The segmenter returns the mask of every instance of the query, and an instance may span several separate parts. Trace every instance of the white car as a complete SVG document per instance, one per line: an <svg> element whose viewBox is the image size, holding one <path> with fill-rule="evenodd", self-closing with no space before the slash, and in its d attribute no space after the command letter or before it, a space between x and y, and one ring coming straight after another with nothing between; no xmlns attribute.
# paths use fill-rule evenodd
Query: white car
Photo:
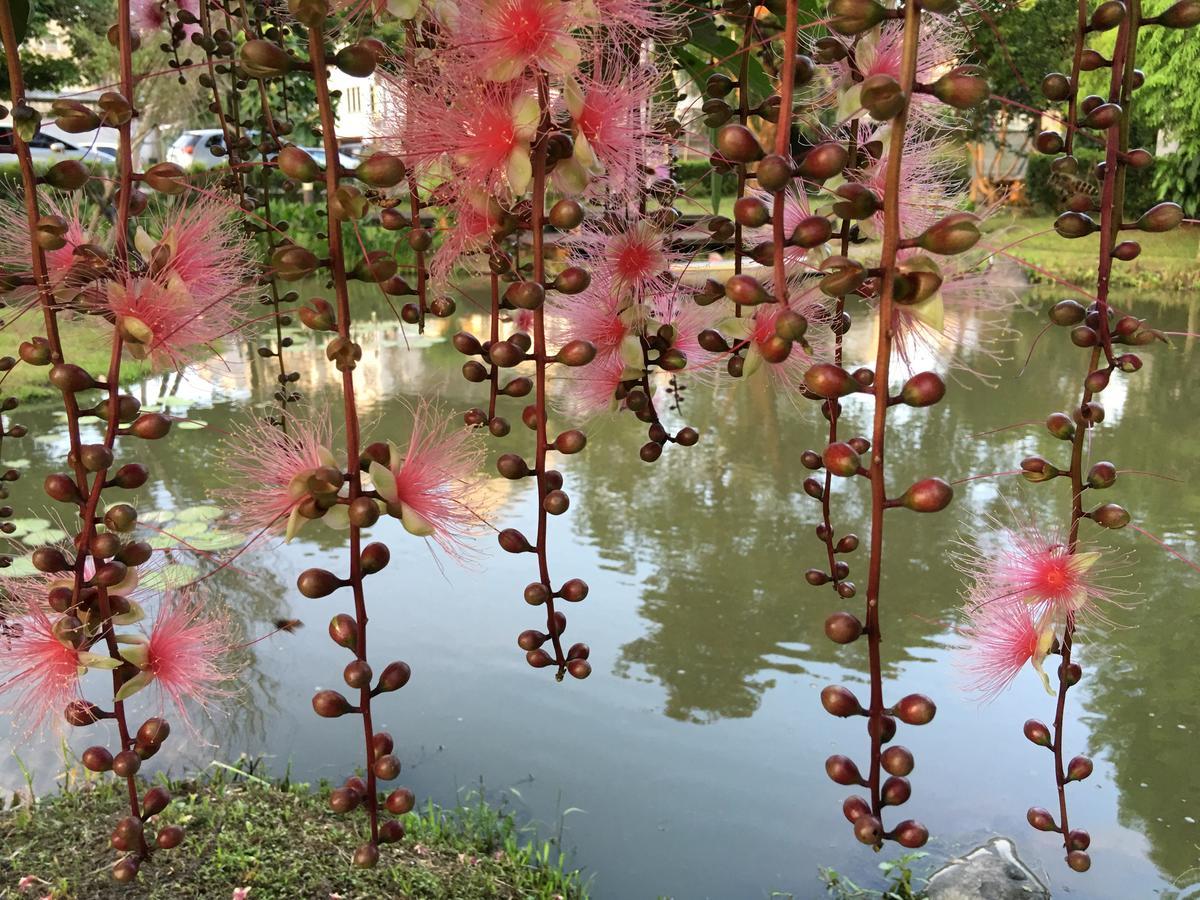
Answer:
<svg viewBox="0 0 1200 900"><path fill-rule="evenodd" d="M223 132L218 129L203 129L184 132L171 146L167 154L167 160L187 170L196 169L205 169L227 165L228 161L224 152L225 144ZM323 148L304 147L304 149L321 168L325 166L326 156ZM358 165L357 160L343 153L339 153L339 162L342 167L352 169Z"/></svg>
<svg viewBox="0 0 1200 900"><path fill-rule="evenodd" d="M67 159L74 159L110 165L116 165L116 152L111 147L78 145L64 139L60 136L39 131L29 143L30 154L33 162L39 166L50 166ZM0 165L12 165L17 163L11 126L0 126Z"/></svg>

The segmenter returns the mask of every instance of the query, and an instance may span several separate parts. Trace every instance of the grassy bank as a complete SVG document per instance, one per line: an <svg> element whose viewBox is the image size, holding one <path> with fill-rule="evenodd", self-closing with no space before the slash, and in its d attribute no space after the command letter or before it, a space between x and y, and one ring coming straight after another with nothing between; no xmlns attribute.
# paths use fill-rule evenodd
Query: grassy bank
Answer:
<svg viewBox="0 0 1200 900"><path fill-rule="evenodd" d="M1053 230L1054 217L1049 215L1014 216L1001 212L988 221L987 245L997 249L1007 247L1006 252L1071 283L1094 287L1096 279L1099 235L1070 240L1059 237ZM1142 248L1142 254L1133 262L1114 264L1112 284L1118 288L1185 290L1200 285L1200 227L1183 226L1167 233L1152 234L1130 231L1123 234L1121 239L1138 241ZM1026 276L1034 283L1053 283L1053 278L1025 266Z"/></svg>
<svg viewBox="0 0 1200 900"><path fill-rule="evenodd" d="M227 900L237 888L250 888L246 900L323 900L337 895L341 900L523 898L574 900L587 896L578 873L564 871L554 842L540 841L518 828L511 816L473 796L458 810L441 810L431 806L403 817L407 835L402 842L381 847L381 863L371 871L351 868L349 855L360 841L363 814L337 815L328 808L328 787L269 782L253 777L221 775L182 781L162 781L174 800L156 822L182 824L188 833L180 848L155 852L132 887L116 884L108 872L117 854L108 847L108 837L117 819L128 812L127 799L110 776L0 813L0 896L49 896L57 900L95 900L140 898ZM27 893L17 888L22 878L33 878Z"/></svg>
<svg viewBox="0 0 1200 900"><path fill-rule="evenodd" d="M73 319L65 319L60 322L60 333L67 360L100 377L107 371L110 357L110 346L105 329L99 323ZM0 391L5 397L12 396L23 402L36 400L61 398L61 393L47 382L49 367L39 367L19 362L5 377ZM21 343L35 336L45 336L44 324L40 311L32 309L17 317L9 315L6 326L0 331L0 355L16 356ZM122 383L130 383L146 377L151 370L148 362L131 359L127 355L122 364Z"/></svg>

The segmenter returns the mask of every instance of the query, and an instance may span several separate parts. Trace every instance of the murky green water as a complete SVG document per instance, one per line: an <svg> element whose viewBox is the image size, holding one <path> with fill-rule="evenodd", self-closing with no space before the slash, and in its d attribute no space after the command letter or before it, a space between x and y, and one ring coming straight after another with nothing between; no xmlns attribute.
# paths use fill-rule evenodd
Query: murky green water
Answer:
<svg viewBox="0 0 1200 900"><path fill-rule="evenodd" d="M601 898L821 896L818 865L869 879L879 857L855 843L839 808L846 791L825 778L822 761L833 751L861 757L868 747L862 721L833 720L819 707L818 690L831 681L861 686L865 646L835 647L821 633L834 595L805 585L802 572L818 560L814 504L801 491L800 451L821 441L814 408L728 381L687 391L684 417L703 434L695 449L674 448L652 467L636 457L643 433L632 418L594 422L586 452L561 460L572 510L552 524L551 567L556 579L580 576L592 585L589 599L570 610L569 638L590 643L595 671L589 681L560 683L526 665L514 637L538 619L520 598L532 564L483 540L471 569L445 565L388 519L374 531L393 546L393 564L368 583L373 657L407 659L415 672L409 687L378 702L379 725L395 734L407 785L443 804L479 783L563 841ZM997 832L1015 836L1023 855L1061 896L1138 899L1200 883L1200 780L1195 773L1200 729L1197 575L1130 529L1112 536L1115 546L1138 551L1132 574L1144 599L1110 634L1092 634L1081 653L1086 679L1069 697L1069 749L1095 755L1095 775L1070 791L1072 824L1092 831L1094 866L1084 876L1067 872L1053 838L1028 829L1025 808L1054 803L1050 756L1021 738L1027 716L1052 717L1050 702L1029 672L1002 699L983 709L956 690L951 627L959 582L946 557L959 531L987 526L981 516L1007 517L1015 492L1047 522L1064 513L1063 492L1000 477L964 483L950 514L890 519L884 597L885 651L892 696L922 690L939 702L935 723L904 735L917 757L913 799L904 810L932 828L931 859L951 856ZM208 729L214 747L173 739L156 761L177 771L245 753L302 779L343 778L361 759L361 734L351 722L315 718L308 702L315 687L338 687L345 654L328 640L324 625L349 599L304 600L293 588L298 571L344 553L330 533L311 525L294 544L253 551L208 581L252 635L280 616L300 618L308 628L254 646L245 700ZM952 479L1012 469L1022 456L1061 449L1038 426L975 434L1042 417L1074 396L1080 354L1052 334L1017 378L1040 317L1015 311L1011 323L1026 335L1011 346L995 389L968 382L930 412L894 411L892 484L935 472ZM139 507L172 511L162 527L178 528L183 510L208 502L220 434L251 405L269 405L271 376L245 345L203 370L138 386L147 403L168 395L172 411L209 423L147 448L155 480L140 491ZM1116 380L1104 397L1109 417L1091 452L1127 468L1188 478L1200 454L1200 374L1194 343L1181 337L1173 350L1154 350L1138 377ZM404 438L410 400L435 394L457 410L479 402L445 336L406 343L394 323L382 320L366 334L358 377L369 439ZM1200 557L1200 500L1191 484L1129 474L1113 492L1145 527L1193 558ZM12 501L23 515L47 516L38 486L66 445L52 408L21 410L32 436L5 454L27 459ZM62 767L57 736L20 744L0 739L0 778L7 789L23 783L13 750L47 790ZM331 372L316 341L300 334L291 359L311 404L334 402ZM527 528L532 519L527 486L497 481L497 522ZM1139 308L1167 330L1197 332L1200 305L1178 301ZM838 519L865 534L865 485L839 497ZM852 331L848 359L867 359L870 334ZM532 443L519 427L492 454ZM78 733L67 736L76 751L93 741ZM849 414L863 427L862 405Z"/></svg>

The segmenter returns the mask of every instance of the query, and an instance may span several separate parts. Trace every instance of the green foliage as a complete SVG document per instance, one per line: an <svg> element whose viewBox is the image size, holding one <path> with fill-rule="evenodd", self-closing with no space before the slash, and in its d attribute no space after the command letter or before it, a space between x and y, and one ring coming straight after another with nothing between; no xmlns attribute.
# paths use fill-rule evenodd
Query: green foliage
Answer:
<svg viewBox="0 0 1200 900"><path fill-rule="evenodd" d="M1181 205L1189 216L1194 218L1200 214L1200 154L1178 152L1158 157L1152 170L1154 194L1157 198L1173 200Z"/></svg>
<svg viewBox="0 0 1200 900"><path fill-rule="evenodd" d="M384 847L382 863L372 871L351 868L348 849L362 840L355 819L334 814L328 807L329 787L266 781L247 770L214 764L213 774L189 781L158 779L172 795L173 801L155 823L184 825L188 835L180 848L155 854L142 868L135 896L152 900L229 897L236 887L251 887L250 896L262 900L325 897L336 893L347 898L418 897L430 900L480 900L488 898L581 900L587 892L577 872L566 870L556 842L539 840L527 829L519 828L511 814L474 793L464 797L464 806L446 811L431 805L403 817L408 836L401 843ZM90 900L131 898L130 889L114 882L109 873L112 858L105 839L119 816L129 813L123 783L69 771L59 794L0 813L0 838L7 849L0 863L0 881L10 886L26 875L38 878L41 893Z"/></svg>
<svg viewBox="0 0 1200 900"><path fill-rule="evenodd" d="M1044 75L1068 65L1072 53L1076 10L1075 0L1035 0L1031 2L1001 6L998 12L989 12L979 7L981 21L972 34L972 60L986 69L993 94L1036 109L1044 109L1048 106L1039 85ZM992 120L1003 105L994 101L980 108L973 123L977 138L986 138Z"/></svg>
<svg viewBox="0 0 1200 900"><path fill-rule="evenodd" d="M102 36L106 33L113 7L108 0L42 0L32 3L25 0L11 4L19 41L32 41L47 35L50 21L61 23L67 28L67 39L72 52L68 58L53 58L37 52L27 44L20 53L26 87L30 90L55 90L79 81L85 74L80 61L86 59L83 45L91 35L97 33ZM4 52L0 49L0 94L7 97L11 94ZM22 28L22 18L26 24Z"/></svg>
<svg viewBox="0 0 1200 900"><path fill-rule="evenodd" d="M1136 94L1136 115L1151 122L1184 148L1190 157L1200 143L1200 105L1194 99L1200 95L1200 44L1193 29L1176 29L1149 27L1140 30L1137 50L1139 67L1145 72L1146 81ZM1143 5L1143 14L1149 16L1159 14L1170 4L1170 0L1150 0Z"/></svg>
<svg viewBox="0 0 1200 900"><path fill-rule="evenodd" d="M700 196L708 193L711 187L710 175L712 171L707 159L691 159L675 163L675 177L685 190L694 196ZM737 180L734 172L728 172L717 175L717 182L720 188L720 193L730 195L735 192Z"/></svg>
<svg viewBox="0 0 1200 900"><path fill-rule="evenodd" d="M886 882L882 890L862 887L832 868L821 868L819 872L828 894L838 900L908 900L917 900L921 895L916 883L924 880L915 876L913 865L928 855L924 852L916 851L901 856L893 860L880 862L878 866Z"/></svg>

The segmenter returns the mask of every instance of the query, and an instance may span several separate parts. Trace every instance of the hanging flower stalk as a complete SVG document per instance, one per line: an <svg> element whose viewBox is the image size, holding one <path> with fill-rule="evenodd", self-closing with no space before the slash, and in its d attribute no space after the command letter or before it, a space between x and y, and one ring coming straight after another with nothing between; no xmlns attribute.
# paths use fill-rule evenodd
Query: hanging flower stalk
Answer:
<svg viewBox="0 0 1200 900"><path fill-rule="evenodd" d="M533 467L519 454L504 454L497 463L501 474L510 479L534 477L537 491L537 534L533 544L516 528L503 529L498 536L500 547L511 553L531 552L537 556L539 580L526 586L523 596L528 604L546 608L546 632L530 629L519 634L518 645L526 652L527 663L536 668L554 667L556 680L561 681L567 672L579 680L591 674L588 644L576 643L564 651L562 636L567 624L566 614L556 608L555 601L579 602L587 596L589 586L581 579L571 578L555 589L550 577L548 554L549 516L564 514L569 504L560 473L547 465L550 450L569 455L582 451L587 441L582 431L573 429L561 432L552 442L549 437L547 381L548 368L554 361L576 366L592 362L596 347L580 339L551 354L546 337L545 290L555 286L546 282L544 237L546 224L547 157L553 141L557 158L564 158L571 139L556 128L551 118L548 78L540 70L535 76L538 116L536 132L531 145L531 201L527 226L531 235L532 271L528 280L514 282L507 291L510 302L533 311L533 342L530 354L535 365L534 403L523 412L522 421L536 433ZM495 345L491 352L493 362L497 362Z"/></svg>
<svg viewBox="0 0 1200 900"><path fill-rule="evenodd" d="M280 167L291 177L323 178L326 190L328 258L323 261L299 245L280 245L273 261L282 279L302 279L323 265L329 273L337 303L314 299L301 315L307 328L334 333L325 354L342 374L345 456L344 470L324 443L325 429L315 425L275 440L280 449L271 483L263 487L281 503L271 521L286 519L289 538L309 518L348 530L349 572L345 578L323 568L309 568L298 577L298 588L305 597L322 598L348 586L353 594L354 614L335 614L329 625L330 638L355 655L342 674L347 685L358 692L356 704L336 690L321 690L313 696L314 712L323 717L362 716L365 748L365 778L353 776L331 794L331 808L344 814L362 806L368 818L369 836L353 853L354 865L371 868L379 861L379 845L400 840L405 832L399 818L381 821L378 782L394 780L401 769L390 734L373 730L372 698L402 688L411 677L407 663L392 662L376 677L367 659L366 577L382 570L391 561L388 546L378 542L363 544L363 529L373 526L383 511L399 520L408 532L432 539L451 553L478 518L465 504L475 457L467 445L467 432L449 430L433 423L426 407L416 410L408 449L387 442L362 446L354 374L363 351L354 336L348 284L352 278L380 284L395 276L397 266L391 254L369 250L353 268L346 263L346 229L357 235L357 224L368 214L369 198L347 180L354 178L371 188L391 188L404 183L405 167L399 158L380 151L349 172L340 167L335 118L328 84L325 33L329 8L322 2L295 2L290 9L307 31L309 60L292 60L277 46L261 40L249 41L242 50L242 68L273 78L301 68L312 72L327 165L323 172L302 149L289 145L279 152ZM378 48L360 41L338 52L333 62L356 75L370 74L378 60ZM397 787L382 803L396 817L414 808L413 792ZM250 434L250 444L254 444L264 436Z"/></svg>
<svg viewBox="0 0 1200 900"><path fill-rule="evenodd" d="M54 108L58 127L73 133L107 125L119 131L116 210L111 249L85 239L80 223L66 218L52 203L44 214L38 192L39 180L59 190L81 189L91 176L77 160L59 163L38 179L27 146L40 127L40 116L26 104L12 10L7 2L0 3L0 24L13 92L15 145L24 196L28 272L11 276L14 289L31 292L41 310L47 334L22 344L20 356L27 365L49 366L49 382L62 392L70 447L67 462L71 472L48 475L44 487L51 500L78 507L80 526L69 547L45 546L33 550L31 562L42 575L21 586L19 614L10 627L1 690L15 696L31 727L35 727L53 710L65 707L66 722L80 728L108 718L115 722L120 743L115 753L100 745L87 748L81 760L94 772L111 771L127 783L130 812L113 830L110 844L124 855L112 867L118 881L132 881L154 847L170 850L184 838L180 826L165 826L152 837L145 826L170 803L169 795L159 787L141 793L136 778L142 761L156 754L171 730L165 719L153 716L134 731L124 703L151 683L180 704L186 694L202 700L214 694L220 641L208 640L214 632L192 615L174 616L164 599L148 636L116 629L138 622L146 613L134 597L139 568L151 558L150 544L129 537L138 517L133 506L103 496L107 489L133 490L146 483L148 471L137 462L114 466L117 436L158 439L168 432L171 420L157 413L140 414L138 401L120 390L122 353L180 345L197 330L168 314L137 319L138 299L152 295L168 307L180 296L203 303L215 286L204 265L197 265L167 236L157 243L139 228L136 241L132 233L133 217L146 209L147 197L137 187L139 181L168 194L177 192L178 182L160 172L135 172L131 141L134 88L129 0L118 4L119 86L101 97L100 114L72 101L58 101ZM59 312L70 301L112 323L110 365L101 379L67 362L59 331ZM90 670L110 670L113 694L110 710L82 698L82 676ZM100 419L103 437L99 443L83 444L81 422L86 416ZM81 396L96 389L106 395L92 406L84 406ZM166 323L173 333L157 330Z"/></svg>
<svg viewBox="0 0 1200 900"><path fill-rule="evenodd" d="M831 440L821 454L805 453L805 465L842 478L867 478L871 494L871 522L865 619L848 612L835 613L825 622L828 637L845 645L866 635L871 691L865 707L849 689L834 684L822 690L822 704L837 717L866 716L871 750L865 774L850 757L836 753L826 761L826 771L836 783L867 788L868 797L851 796L843 807L859 841L877 848L887 839L908 847L921 847L929 837L925 825L910 819L886 828L883 809L906 802L912 791L907 777L916 765L909 749L891 744L899 723L922 726L933 719L937 708L927 696L911 693L890 706L883 700L881 607L885 515L900 507L917 512L939 512L951 502L953 490L942 478L922 478L898 496L889 496L886 481L887 411L894 404L924 407L938 403L945 393L945 383L932 371L911 376L896 395L891 392L891 364L898 351L905 308L936 322L941 305L942 268L929 254L950 255L968 251L980 237L975 217L955 212L926 223L907 209L904 181L906 165L911 165L910 113L929 96L960 110L984 100L988 87L975 71L959 65L929 84L918 81L922 26L938 28L936 16L922 17L922 9L944 13L948 5L912 2L892 11L869 0L834 0L829 7L831 30L842 36L861 35L880 28L899 29L900 59L897 73L878 72L853 87L857 95L849 113L861 111L887 126L882 152L883 177L878 194L863 179L838 189L839 204L834 210L845 219L865 220L882 212L879 264L869 268L844 253L822 262L821 289L832 298L861 294L876 305L879 321L875 366L848 372L839 362L814 365L805 375L806 392L827 404L856 393L871 394L874 406L871 439ZM844 580L849 568L830 554L832 572L812 571L810 583L840 582L839 594L854 596L854 585ZM835 61L847 52L827 41L819 50L823 61ZM805 490L825 503L829 488L812 478ZM839 147L840 169L858 155L853 144ZM834 537L824 516L818 534L828 542ZM845 535L845 550L858 546L854 535ZM840 315L835 328L845 329Z"/></svg>
<svg viewBox="0 0 1200 900"><path fill-rule="evenodd" d="M1072 658L1078 625L1099 616L1098 604L1113 599L1113 591L1104 584L1105 569L1112 564L1111 552L1091 547L1080 534L1087 521L1103 529L1121 529L1131 522L1129 511L1114 502L1089 503L1087 491L1107 490L1117 481L1117 465L1107 460L1084 466L1092 432L1106 416L1099 398L1116 372L1127 375L1141 370L1141 356L1118 347L1145 347L1165 338L1143 320L1111 305L1111 276L1114 263L1131 261L1142 253L1139 242L1122 237L1126 231L1166 232L1180 225L1184 215L1177 203L1161 202L1129 222L1124 206L1127 173L1153 165L1151 152L1130 146L1132 103L1143 76L1136 68L1137 37L1141 26L1191 27L1200 22L1200 3L1182 0L1155 18L1143 17L1139 0L1115 2L1100 3L1088 16L1088 4L1080 2L1072 74L1051 73L1042 82L1048 100L1068 103L1065 135L1043 131L1036 143L1041 152L1060 154L1051 165L1055 172L1075 173L1080 165L1071 152L1076 138L1085 135L1102 143L1106 156L1098 171L1101 187L1098 202L1083 194L1073 197L1054 225L1059 235L1071 239L1098 233L1100 241L1095 301L1086 306L1070 298L1057 303L1048 311L1051 323L1069 329L1072 343L1086 352L1087 367L1078 404L1070 413L1056 411L1046 419L1047 432L1070 447L1069 459L1057 463L1038 455L1021 461L1024 478L1033 484L1050 483L1061 477L1070 485L1071 509L1065 536L1047 536L1029 528L1010 533L1001 554L982 555L967 567L972 579L967 606L968 666L976 675L975 687L987 696L1003 689L1025 665L1032 665L1056 700L1052 725L1030 718L1023 726L1024 737L1053 754L1057 795L1057 816L1044 807L1031 807L1026 815L1031 827L1061 836L1068 866L1079 873L1091 868L1089 832L1070 826L1066 787L1091 775L1094 763L1085 755L1066 756L1065 736L1067 692L1082 679L1082 667ZM1081 71L1110 67L1108 94L1079 97ZM1090 34L1118 30L1110 60L1086 46ZM1056 654L1060 659L1053 677L1044 670L1045 662Z"/></svg>

